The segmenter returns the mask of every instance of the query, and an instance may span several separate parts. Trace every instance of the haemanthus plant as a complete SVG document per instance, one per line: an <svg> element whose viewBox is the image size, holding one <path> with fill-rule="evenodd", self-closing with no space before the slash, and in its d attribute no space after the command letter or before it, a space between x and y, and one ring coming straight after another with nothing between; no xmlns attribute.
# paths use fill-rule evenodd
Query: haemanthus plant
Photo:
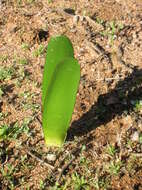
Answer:
<svg viewBox="0 0 142 190"><path fill-rule="evenodd" d="M42 119L43 129L45 140L46 146L61 146L64 142L72 115L74 108L76 97L77 92L80 79L80 67L77 60L74 57L74 53L73 49L72 44L69 39L65 36L60 36L52 37L48 44L47 50L46 61L44 67L43 79L42 88L42 104L43 112Z"/></svg>

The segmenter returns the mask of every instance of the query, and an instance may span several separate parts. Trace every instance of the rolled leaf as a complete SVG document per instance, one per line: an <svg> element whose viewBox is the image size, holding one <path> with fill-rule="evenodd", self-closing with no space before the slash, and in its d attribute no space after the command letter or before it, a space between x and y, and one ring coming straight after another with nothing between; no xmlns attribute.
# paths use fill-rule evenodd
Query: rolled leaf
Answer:
<svg viewBox="0 0 142 190"><path fill-rule="evenodd" d="M46 94L48 88L51 81L52 76L54 71L55 71L56 66L66 57L73 57L74 55L74 53L72 45L69 39L65 36L61 35L61 36L52 37L49 42L48 45L47 49L46 62L44 66L43 82L42 85L42 105L44 105L44 101Z"/></svg>
<svg viewBox="0 0 142 190"><path fill-rule="evenodd" d="M74 108L80 77L80 67L77 60L72 57L67 57L58 62L52 75L50 78L50 82L48 83L48 87L47 92L44 98L43 113L43 129L46 145L51 146L60 146L63 144L66 137L67 130L71 119ZM67 52L71 53L71 49Z"/></svg>

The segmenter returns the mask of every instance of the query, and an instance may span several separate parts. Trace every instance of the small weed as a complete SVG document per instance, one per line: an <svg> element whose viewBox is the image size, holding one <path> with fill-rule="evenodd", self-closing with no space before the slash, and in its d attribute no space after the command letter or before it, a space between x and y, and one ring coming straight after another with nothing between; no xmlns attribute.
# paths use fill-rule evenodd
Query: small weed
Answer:
<svg viewBox="0 0 142 190"><path fill-rule="evenodd" d="M7 55L0 55L0 62L2 62L7 61L8 57Z"/></svg>
<svg viewBox="0 0 142 190"><path fill-rule="evenodd" d="M86 180L83 175L82 177L81 175L81 177L75 172L72 176L73 185L75 190L82 190L80 189L84 190L82 189L87 190L89 188Z"/></svg>
<svg viewBox="0 0 142 190"><path fill-rule="evenodd" d="M11 140L11 137L13 139L17 139L18 136L21 132L21 130L19 126L18 122L16 122L13 127L10 128L9 126L9 131L8 136Z"/></svg>
<svg viewBox="0 0 142 190"><path fill-rule="evenodd" d="M23 102L22 105L23 109L26 110L32 110L33 112L37 112L39 110L40 106L39 104L33 103L27 103Z"/></svg>
<svg viewBox="0 0 142 190"><path fill-rule="evenodd" d="M22 156L21 154L21 163L22 163L27 159L27 155Z"/></svg>
<svg viewBox="0 0 142 190"><path fill-rule="evenodd" d="M30 186L29 188L28 184L26 190L30 190Z"/></svg>
<svg viewBox="0 0 142 190"><path fill-rule="evenodd" d="M85 158L82 154L80 158L80 163L83 164L87 165L88 164L87 161L86 156Z"/></svg>
<svg viewBox="0 0 142 190"><path fill-rule="evenodd" d="M23 81L19 80L19 78L17 79L15 79L14 83L16 87L21 87L21 82Z"/></svg>
<svg viewBox="0 0 142 190"><path fill-rule="evenodd" d="M0 140L11 139L17 139L19 135L24 133L28 136L30 136L31 135L29 130L30 130L28 126L32 119L33 118L25 118L22 124L21 123L21 128L18 123L17 121L12 127L10 127L7 125L2 125L0 128Z"/></svg>
<svg viewBox="0 0 142 190"><path fill-rule="evenodd" d="M122 23L118 23L118 29L121 30L125 27L124 26Z"/></svg>
<svg viewBox="0 0 142 190"><path fill-rule="evenodd" d="M40 180L40 186L39 184L40 190L41 190L45 189L45 185L46 185L44 181L42 180Z"/></svg>
<svg viewBox="0 0 142 190"><path fill-rule="evenodd" d="M85 178L83 177L85 176L79 176L76 171L74 174L72 174L71 178L65 182L65 184L60 186L57 182L55 185L55 186L50 188L50 190L63 190L70 189L71 186L73 188L71 189L78 190L90 190L89 186Z"/></svg>
<svg viewBox="0 0 142 190"><path fill-rule="evenodd" d="M118 161L114 162L116 161L112 161L109 166L109 173L112 175L118 175L118 174L120 171L122 164L122 163L119 159Z"/></svg>
<svg viewBox="0 0 142 190"><path fill-rule="evenodd" d="M44 53L45 49L43 45L40 45L38 49L33 52L33 56L36 57L38 57Z"/></svg>
<svg viewBox="0 0 142 190"><path fill-rule="evenodd" d="M8 131L9 127L6 125L2 125L0 128L0 140L4 140L7 136L8 135Z"/></svg>
<svg viewBox="0 0 142 190"><path fill-rule="evenodd" d="M107 36L109 40L110 45L113 45L113 43L116 37L117 32L123 29L123 27L124 27L122 23L117 23L114 21L110 21L112 22L107 22L106 25L106 29L103 31L101 33L102 36ZM100 23L102 24L105 22Z"/></svg>
<svg viewBox="0 0 142 190"><path fill-rule="evenodd" d="M31 3L30 4L35 2L35 0L27 0L27 3Z"/></svg>
<svg viewBox="0 0 142 190"><path fill-rule="evenodd" d="M25 99L30 98L32 99L33 98L35 94L28 91L23 91L25 92L22 92L19 96Z"/></svg>
<svg viewBox="0 0 142 190"><path fill-rule="evenodd" d="M22 67L20 67L18 71L18 77L19 75L17 83L18 81L19 83L23 81L26 75L25 74L25 69Z"/></svg>
<svg viewBox="0 0 142 190"><path fill-rule="evenodd" d="M24 118L24 120L21 126L21 131L19 132L24 133L28 136L30 136L31 135L29 127L29 125L31 122L33 118L31 117L26 117L28 118Z"/></svg>
<svg viewBox="0 0 142 190"><path fill-rule="evenodd" d="M9 164L8 163L5 169L3 165L0 169L3 179L7 185L7 187L11 189L12 190L13 190L15 185L14 184L14 179L13 175L15 168L15 167Z"/></svg>
<svg viewBox="0 0 142 190"><path fill-rule="evenodd" d="M18 61L19 64L22 65L27 65L28 64L28 60L24 58L20 58Z"/></svg>
<svg viewBox="0 0 142 190"><path fill-rule="evenodd" d="M136 165L136 160L137 160L135 156L134 156L130 157L130 158L127 162L126 169L127 167L128 173L129 171L132 175L135 171Z"/></svg>
<svg viewBox="0 0 142 190"><path fill-rule="evenodd" d="M95 189L100 190L100 189L107 190L110 186L110 181L109 183L110 179L107 178L109 177L101 177L97 178L93 183L93 187L94 185Z"/></svg>
<svg viewBox="0 0 142 190"><path fill-rule="evenodd" d="M22 122L21 126L19 126L18 122L15 123L11 130L9 134L9 137L13 139L17 139L19 136L20 135L24 133L25 134L28 136L30 136L31 135L29 127L30 121L31 123L32 118L24 118L23 123Z"/></svg>
<svg viewBox="0 0 142 190"><path fill-rule="evenodd" d="M0 99L4 93L1 87L0 88Z"/></svg>
<svg viewBox="0 0 142 190"><path fill-rule="evenodd" d="M49 190L66 190L66 188L67 190L66 185L64 185L60 186L59 183L56 182L54 186L49 188Z"/></svg>
<svg viewBox="0 0 142 190"><path fill-rule="evenodd" d="M105 31L101 32L102 37L103 36L107 36L109 40L111 45L112 45L115 38L116 26L114 21L111 22L107 24L107 29Z"/></svg>
<svg viewBox="0 0 142 190"><path fill-rule="evenodd" d="M24 57L19 57L15 54L13 59L13 63L16 64L16 63L21 65L25 65L28 64L28 59L27 59Z"/></svg>
<svg viewBox="0 0 142 190"><path fill-rule="evenodd" d="M11 79L14 73L14 69L11 67L7 68L0 66L0 80L2 80L2 81Z"/></svg>
<svg viewBox="0 0 142 190"><path fill-rule="evenodd" d="M96 20L97 23L103 25L104 24L104 20L101 19L97 17Z"/></svg>
<svg viewBox="0 0 142 190"><path fill-rule="evenodd" d="M113 145L109 145L107 149L107 153L112 156L114 156L116 152L116 150L114 146Z"/></svg>
<svg viewBox="0 0 142 190"><path fill-rule="evenodd" d="M126 147L129 148L131 148L133 144L131 140L129 138L126 144Z"/></svg>
<svg viewBox="0 0 142 190"><path fill-rule="evenodd" d="M0 121L7 117L8 113L9 112L2 113L1 111L0 114Z"/></svg>
<svg viewBox="0 0 142 190"><path fill-rule="evenodd" d="M142 100L137 100L135 101L131 101L131 103L134 107L133 108L135 112L138 112L142 110Z"/></svg>
<svg viewBox="0 0 142 190"><path fill-rule="evenodd" d="M13 166L9 164L7 165L7 169L6 173L3 167L2 166L1 170L3 177L8 176L10 176L13 172L14 170L14 166Z"/></svg>
<svg viewBox="0 0 142 190"><path fill-rule="evenodd" d="M28 50L29 49L29 45L26 43L22 43L21 48L24 50Z"/></svg>
<svg viewBox="0 0 142 190"><path fill-rule="evenodd" d="M142 144L142 132L139 136L139 143Z"/></svg>
<svg viewBox="0 0 142 190"><path fill-rule="evenodd" d="M25 79L29 80L30 78L31 73L30 73L28 69L25 69L24 65L20 67L19 67L17 75L18 75L18 78L16 79L19 79L15 81L16 85L22 84L20 83Z"/></svg>
<svg viewBox="0 0 142 190"><path fill-rule="evenodd" d="M80 159L80 163L86 163L86 159L83 154L83 151L86 150L86 146L84 145L83 145L81 150Z"/></svg>
<svg viewBox="0 0 142 190"><path fill-rule="evenodd" d="M85 149L86 151L86 147L87 146L83 145L81 150L80 157L80 163L88 175L90 174L90 171L88 165L90 162L85 156L84 153Z"/></svg>

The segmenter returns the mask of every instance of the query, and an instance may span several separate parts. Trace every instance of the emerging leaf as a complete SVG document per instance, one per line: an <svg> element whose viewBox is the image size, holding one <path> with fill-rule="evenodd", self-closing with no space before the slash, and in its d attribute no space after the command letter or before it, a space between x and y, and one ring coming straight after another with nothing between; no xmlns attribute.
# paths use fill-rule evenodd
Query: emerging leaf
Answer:
<svg viewBox="0 0 142 190"><path fill-rule="evenodd" d="M69 39L65 36L59 36L51 38L48 44L47 50L46 61L45 65L44 66L43 82L42 85L42 105L44 104L44 100L46 95L47 90L51 81L52 76L54 71L55 71L56 66L66 57L73 57L74 55L74 53L72 45Z"/></svg>
<svg viewBox="0 0 142 190"><path fill-rule="evenodd" d="M69 125L72 115L75 103L76 97L77 92L80 79L80 67L77 60L73 57L73 49L71 43L67 37L57 37L57 42L54 37L55 42L50 43L48 47L46 61L44 70L43 87L42 104L43 102L43 115L42 119L43 125L43 129L46 145L51 146L61 146L64 142Z"/></svg>

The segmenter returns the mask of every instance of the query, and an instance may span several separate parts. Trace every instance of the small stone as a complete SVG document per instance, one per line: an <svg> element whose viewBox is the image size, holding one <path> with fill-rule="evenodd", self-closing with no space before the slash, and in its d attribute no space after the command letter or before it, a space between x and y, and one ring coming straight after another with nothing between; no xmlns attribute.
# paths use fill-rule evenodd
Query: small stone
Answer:
<svg viewBox="0 0 142 190"><path fill-rule="evenodd" d="M76 14L73 18L73 23L76 24L77 24L79 20L79 16L77 15Z"/></svg>
<svg viewBox="0 0 142 190"><path fill-rule="evenodd" d="M82 23L85 19L85 17L84 16L80 16L80 20Z"/></svg>
<svg viewBox="0 0 142 190"><path fill-rule="evenodd" d="M133 141L139 141L139 133L136 131L132 134L131 139Z"/></svg>
<svg viewBox="0 0 142 190"><path fill-rule="evenodd" d="M47 154L47 160L50 161L55 161L56 159L56 155L54 154L49 153L51 154Z"/></svg>

